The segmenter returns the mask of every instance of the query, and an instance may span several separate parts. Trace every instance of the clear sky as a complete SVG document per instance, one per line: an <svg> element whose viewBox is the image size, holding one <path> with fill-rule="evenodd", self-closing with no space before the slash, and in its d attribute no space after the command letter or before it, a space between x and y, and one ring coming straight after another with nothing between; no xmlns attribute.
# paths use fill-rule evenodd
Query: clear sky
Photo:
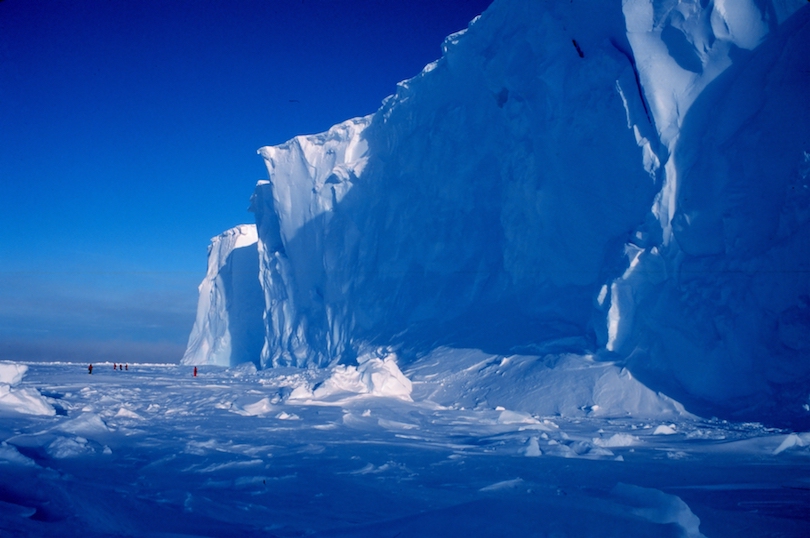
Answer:
<svg viewBox="0 0 810 538"><path fill-rule="evenodd" d="M208 239L230 227L254 220L247 209L254 183L267 175L256 148L283 142L295 135L319 132L342 120L374 112L399 81L416 75L424 65L438 58L443 37L465 27L491 0L207 0L0 0L0 360L76 360L179 361L194 319L198 285L205 274Z"/></svg>

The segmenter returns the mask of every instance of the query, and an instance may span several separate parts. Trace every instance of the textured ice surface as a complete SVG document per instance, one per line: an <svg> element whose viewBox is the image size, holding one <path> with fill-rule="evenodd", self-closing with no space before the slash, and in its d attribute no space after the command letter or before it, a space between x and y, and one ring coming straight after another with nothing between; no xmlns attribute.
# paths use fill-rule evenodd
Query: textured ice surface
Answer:
<svg viewBox="0 0 810 538"><path fill-rule="evenodd" d="M638 62L645 94L651 104L670 98L680 102L652 109L669 156L661 172L663 183L654 208L658 222L640 229L627 257L633 261L626 273L612 284L611 310L613 331L607 347L628 358L628 367L642 380L702 412L775 421L808 423L807 403L810 368L810 256L810 189L807 163L810 144L810 106L804 94L810 85L807 51L810 47L810 9L806 6L778 27L774 9L759 9L751 2L716 2L701 10L693 5L686 20L681 15L683 1L657 25L679 24L692 45L703 39L700 71L690 74L671 65L672 72L689 80L686 93L674 91L659 72L665 61ZM635 56L640 59L649 50L637 44L630 32ZM659 30L642 33L646 44Z"/></svg>
<svg viewBox="0 0 810 538"><path fill-rule="evenodd" d="M399 374L413 384L409 400L389 394L343 393L321 398L293 398L298 387L306 391L345 370L344 365L314 369L199 366L196 379L191 366L134 364L124 373L102 363L90 377L84 364L32 364L19 387L45 393L61 412L52 416L0 415L0 534L12 536L301 536L402 537L581 536L634 537L762 536L805 537L810 533L810 433L774 431L763 426L702 419L674 412L657 417L619 413L598 415L587 408L594 393L578 390L563 413L546 414L531 408L535 378L517 375L530 365L529 357L484 357L478 352L444 349L442 355L418 360ZM570 354L560 374L565 388L589 386L593 381L593 367L585 356L578 370ZM503 377L510 391L466 393L481 376ZM458 375L448 383L430 368L439 360ZM365 363L392 359L382 350L375 350ZM664 426L674 431L669 435L657 434ZM550 355L534 362L552 363Z"/></svg>
<svg viewBox="0 0 810 538"><path fill-rule="evenodd" d="M4 384L12 386L17 385L23 378L28 369L27 365L11 362L0 362L0 384Z"/></svg>
<svg viewBox="0 0 810 538"><path fill-rule="evenodd" d="M18 387L28 370L28 366L23 364L8 362L0 362L0 414L9 414L54 415L55 410L42 396L35 388Z"/></svg>

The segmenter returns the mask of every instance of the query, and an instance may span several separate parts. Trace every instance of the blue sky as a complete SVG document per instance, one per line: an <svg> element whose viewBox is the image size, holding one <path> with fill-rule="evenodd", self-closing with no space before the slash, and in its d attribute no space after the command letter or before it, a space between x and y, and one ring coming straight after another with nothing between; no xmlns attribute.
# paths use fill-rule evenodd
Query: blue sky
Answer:
<svg viewBox="0 0 810 538"><path fill-rule="evenodd" d="M256 148L281 143L295 135L319 132L345 119L374 112L399 81L413 76L439 56L443 37L462 28L491 2L487 0L352 0L114 1L0 0L0 226L3 231L0 252L0 360L180 360L194 317L198 284L205 274L208 239L234 225L253 221L247 207L255 182L267 175Z"/></svg>

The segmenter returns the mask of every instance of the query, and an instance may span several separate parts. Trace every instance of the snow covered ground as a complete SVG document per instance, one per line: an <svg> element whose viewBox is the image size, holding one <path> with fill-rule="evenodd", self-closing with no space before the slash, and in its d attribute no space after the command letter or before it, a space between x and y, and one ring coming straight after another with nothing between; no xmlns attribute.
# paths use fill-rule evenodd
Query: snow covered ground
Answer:
<svg viewBox="0 0 810 538"><path fill-rule="evenodd" d="M358 365L315 369L200 366L196 379L191 366L130 364L128 371L113 370L112 364L97 364L91 377L83 363L0 364L0 387L5 395L27 395L27 399L0 397L0 536L702 536L807 536L810 532L810 434L689 416L676 402L650 391L617 366L577 355L503 356L443 348L399 371L395 355L379 349L361 356Z"/></svg>

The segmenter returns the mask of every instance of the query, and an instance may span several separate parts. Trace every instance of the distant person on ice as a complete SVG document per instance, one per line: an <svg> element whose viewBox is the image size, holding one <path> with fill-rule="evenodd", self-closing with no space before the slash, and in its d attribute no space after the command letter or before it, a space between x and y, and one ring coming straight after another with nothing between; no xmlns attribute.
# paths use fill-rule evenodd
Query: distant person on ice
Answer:
<svg viewBox="0 0 810 538"><path fill-rule="evenodd" d="M92 374L93 366L91 363L88 367L88 373L91 374Z"/></svg>
<svg viewBox="0 0 810 538"><path fill-rule="evenodd" d="M197 367L195 366L193 370L193 376L196 377L197 375Z"/></svg>

